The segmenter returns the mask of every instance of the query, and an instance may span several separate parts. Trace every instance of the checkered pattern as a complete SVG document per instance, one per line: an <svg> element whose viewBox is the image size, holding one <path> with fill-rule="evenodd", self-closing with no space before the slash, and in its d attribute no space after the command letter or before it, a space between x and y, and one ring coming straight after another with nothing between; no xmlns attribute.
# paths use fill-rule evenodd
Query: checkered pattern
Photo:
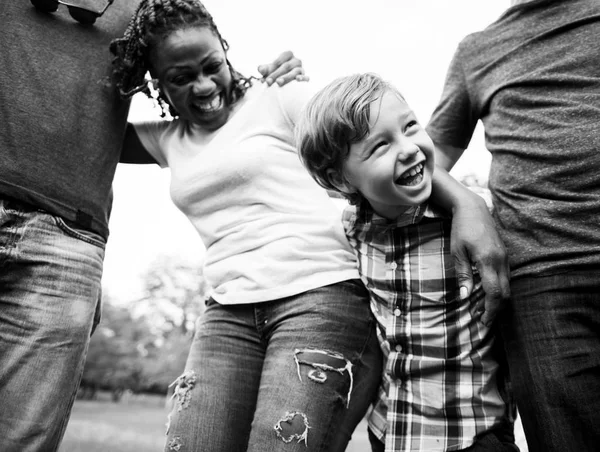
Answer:
<svg viewBox="0 0 600 452"><path fill-rule="evenodd" d="M505 403L496 353L494 334L478 320L479 316L475 311L475 302L484 296L479 282L469 300L460 301L453 259L450 252L450 220L424 206L414 208L393 223L377 215L368 206L362 205L357 213L355 207L348 207L344 213L344 223L349 240L358 258L361 277L370 292L372 310L378 322L378 336L386 361L380 393L369 419L369 427L386 445L386 452L409 451L453 451L469 447L477 434L507 419L513 411Z"/></svg>

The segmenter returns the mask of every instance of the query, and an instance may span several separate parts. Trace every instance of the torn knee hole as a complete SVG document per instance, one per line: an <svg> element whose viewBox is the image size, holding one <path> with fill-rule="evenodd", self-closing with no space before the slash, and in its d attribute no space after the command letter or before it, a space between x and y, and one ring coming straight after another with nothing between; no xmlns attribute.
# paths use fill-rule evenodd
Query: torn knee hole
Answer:
<svg viewBox="0 0 600 452"><path fill-rule="evenodd" d="M308 430L310 429L307 416L304 413L297 411L286 412L283 418L277 422L274 427L278 437L285 443L289 443L295 439L299 443L303 441L307 447Z"/></svg>
<svg viewBox="0 0 600 452"><path fill-rule="evenodd" d="M194 387L196 383L197 379L195 371L190 370L185 372L169 385L169 387L175 386L174 391L172 398L176 398L177 402L177 407L178 411L188 407L191 400L191 391Z"/></svg>
<svg viewBox="0 0 600 452"><path fill-rule="evenodd" d="M313 368L307 374L309 379L317 383L324 384L327 380L327 372L335 372L341 375L347 372L350 379L350 384L347 399L347 406L349 406L351 393L353 386L353 380L352 363L341 354L332 351L306 348L307 349L295 349L294 356L300 381L302 381L300 369L302 364Z"/></svg>
<svg viewBox="0 0 600 452"><path fill-rule="evenodd" d="M176 451L174 452L180 451L183 445L182 441L181 441L180 437L175 437L168 443L168 447L170 451Z"/></svg>

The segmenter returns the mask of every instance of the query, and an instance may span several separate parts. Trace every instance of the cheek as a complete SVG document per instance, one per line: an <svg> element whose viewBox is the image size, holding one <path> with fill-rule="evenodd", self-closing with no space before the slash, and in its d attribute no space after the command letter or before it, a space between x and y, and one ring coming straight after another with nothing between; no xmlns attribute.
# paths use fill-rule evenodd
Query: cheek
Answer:
<svg viewBox="0 0 600 452"><path fill-rule="evenodd" d="M429 136L423 131L424 136L422 136L418 143L417 143L419 147L425 155L429 164L430 161L433 167L435 164L435 148L433 142Z"/></svg>
<svg viewBox="0 0 600 452"><path fill-rule="evenodd" d="M230 96L233 89L233 78L231 73L228 69L223 71L223 72L219 74L219 82L222 86L227 87L226 91L229 96Z"/></svg>
<svg viewBox="0 0 600 452"><path fill-rule="evenodd" d="M163 92L165 96L168 101L175 109L180 110L185 107L185 101L184 103L185 96L182 90L176 90L170 89L172 90L164 90Z"/></svg>
<svg viewBox="0 0 600 452"><path fill-rule="evenodd" d="M369 190L377 194L381 195L390 191L390 182L393 177L389 170L387 169L387 165L381 165L381 166L368 173L365 173L363 177L367 186L368 186Z"/></svg>

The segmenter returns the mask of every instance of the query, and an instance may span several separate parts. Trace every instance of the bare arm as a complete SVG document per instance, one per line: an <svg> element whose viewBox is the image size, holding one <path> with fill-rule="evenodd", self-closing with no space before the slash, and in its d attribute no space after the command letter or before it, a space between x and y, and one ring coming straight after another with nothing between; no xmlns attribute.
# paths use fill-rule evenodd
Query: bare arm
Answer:
<svg viewBox="0 0 600 452"><path fill-rule="evenodd" d="M451 168L462 154L463 149L436 145L436 158L441 166L437 166L434 173L432 198L435 203L452 212L452 226L451 247L456 263L456 271L459 282L461 299L472 293L473 285L472 263L476 266L481 276L485 296L483 306L478 306L478 310L483 312L482 321L489 326L510 294L508 258L506 249L496 230L495 225L484 200L450 176L444 168Z"/></svg>
<svg viewBox="0 0 600 452"><path fill-rule="evenodd" d="M128 123L119 162L124 163L143 164L158 163L146 150L140 140L138 135L135 130L134 126L130 123Z"/></svg>
<svg viewBox="0 0 600 452"><path fill-rule="evenodd" d="M436 166L440 167L449 172L462 155L465 149L449 145L435 143L436 153L435 157L436 161Z"/></svg>

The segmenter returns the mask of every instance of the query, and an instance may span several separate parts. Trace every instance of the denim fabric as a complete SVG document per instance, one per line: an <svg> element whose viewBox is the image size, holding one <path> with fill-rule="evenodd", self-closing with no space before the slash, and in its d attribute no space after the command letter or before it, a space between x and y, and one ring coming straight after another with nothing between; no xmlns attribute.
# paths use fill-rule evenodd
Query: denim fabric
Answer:
<svg viewBox="0 0 600 452"><path fill-rule="evenodd" d="M370 311L367 291L359 280L352 280L312 290L296 296L262 303L224 306L209 299L206 311L199 320L186 367L186 373L179 377L165 451L243 452L344 451L351 435L375 397L382 369L382 360L374 328L375 324ZM329 364L329 368L317 366L313 363Z"/></svg>
<svg viewBox="0 0 600 452"><path fill-rule="evenodd" d="M105 241L94 234L76 230L69 226L61 219L22 204L0 199L0 451L5 452L51 452L57 450L65 429L81 375L93 324L99 320L100 284Z"/></svg>
<svg viewBox="0 0 600 452"><path fill-rule="evenodd" d="M530 452L586 452L597 451L600 446L600 336L600 269L590 269L589 271L573 272L550 276L515 279L511 281L512 300L502 319L502 329L508 356L513 387Z"/></svg>

